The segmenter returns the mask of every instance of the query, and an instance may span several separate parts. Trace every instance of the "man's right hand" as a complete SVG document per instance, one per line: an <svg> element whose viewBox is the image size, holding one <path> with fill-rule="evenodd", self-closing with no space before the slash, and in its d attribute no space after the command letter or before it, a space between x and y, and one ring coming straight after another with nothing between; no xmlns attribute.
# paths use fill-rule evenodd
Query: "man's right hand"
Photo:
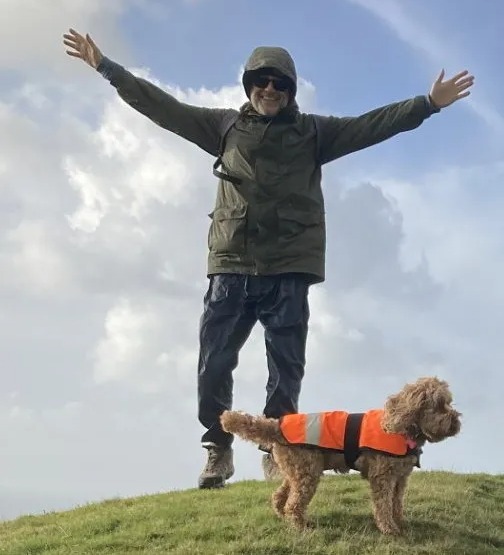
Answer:
<svg viewBox="0 0 504 555"><path fill-rule="evenodd" d="M104 56L88 34L85 37L81 35L73 29L69 29L69 34L64 34L64 44L70 47L70 50L66 50L68 55L79 58L95 69L96 69Z"/></svg>

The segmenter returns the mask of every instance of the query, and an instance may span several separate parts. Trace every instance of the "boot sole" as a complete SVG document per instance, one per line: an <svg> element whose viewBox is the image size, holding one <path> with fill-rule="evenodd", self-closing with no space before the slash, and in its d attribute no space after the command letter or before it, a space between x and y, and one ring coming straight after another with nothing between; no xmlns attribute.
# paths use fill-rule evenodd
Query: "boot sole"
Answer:
<svg viewBox="0 0 504 555"><path fill-rule="evenodd" d="M223 488L225 484L225 478L220 476L216 477L199 479L199 489L216 489Z"/></svg>
<svg viewBox="0 0 504 555"><path fill-rule="evenodd" d="M233 471L226 473L224 477L220 476L201 478L199 480L199 489L215 489L220 488L225 486L225 481L231 478L234 473L234 469Z"/></svg>

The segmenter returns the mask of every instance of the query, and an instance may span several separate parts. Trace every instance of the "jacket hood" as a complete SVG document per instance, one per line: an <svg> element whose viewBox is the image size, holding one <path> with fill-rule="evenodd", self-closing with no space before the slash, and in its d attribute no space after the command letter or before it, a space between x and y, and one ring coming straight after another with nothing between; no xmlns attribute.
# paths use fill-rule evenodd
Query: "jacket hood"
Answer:
<svg viewBox="0 0 504 555"><path fill-rule="evenodd" d="M297 91L297 75L294 61L288 51L281 47L265 46L261 46L254 49L245 66L242 81L248 98L250 95L251 83L254 72L268 68L274 71L272 73L278 73L288 78L292 82L291 95L291 103L294 99Z"/></svg>

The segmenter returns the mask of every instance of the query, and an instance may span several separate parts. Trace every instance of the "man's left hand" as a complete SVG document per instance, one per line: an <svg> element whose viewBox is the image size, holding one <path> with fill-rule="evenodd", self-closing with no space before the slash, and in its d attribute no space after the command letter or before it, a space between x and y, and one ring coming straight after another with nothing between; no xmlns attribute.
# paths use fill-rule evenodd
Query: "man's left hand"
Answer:
<svg viewBox="0 0 504 555"><path fill-rule="evenodd" d="M469 74L467 70L460 72L450 79L444 81L445 70L443 69L433 84L430 91L430 98L435 108L444 108L463 98L467 97L470 93L469 89L474 83L474 76Z"/></svg>

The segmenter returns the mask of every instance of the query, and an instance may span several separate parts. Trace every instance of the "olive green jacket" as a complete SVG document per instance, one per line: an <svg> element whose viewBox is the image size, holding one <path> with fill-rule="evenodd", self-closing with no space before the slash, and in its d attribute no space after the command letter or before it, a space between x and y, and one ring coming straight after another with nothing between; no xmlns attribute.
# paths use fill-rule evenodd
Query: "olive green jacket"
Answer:
<svg viewBox="0 0 504 555"><path fill-rule="evenodd" d="M262 275L295 272L307 274L312 282L324 281L326 238L324 201L321 186L321 166L343 156L381 142L399 133L417 128L434 111L426 97L422 96L388 105L357 117L317 117L317 127L314 115L300 113L294 99L296 78L294 63L287 52L281 48L261 47L254 51L245 69L244 84L248 93L247 82L252 72L267 67L280 71L291 79L294 85L289 105L274 118L258 115L248 101L239 111L198 107L183 103L147 81L136 77L121 66L105 58L97 69L111 81L124 101L162 127L197 145L216 158L220 153L224 122L234 116L236 121L226 137L222 161L226 173L239 183L220 178L208 236L208 274L233 273ZM179 236L185 236L182 228Z"/></svg>

